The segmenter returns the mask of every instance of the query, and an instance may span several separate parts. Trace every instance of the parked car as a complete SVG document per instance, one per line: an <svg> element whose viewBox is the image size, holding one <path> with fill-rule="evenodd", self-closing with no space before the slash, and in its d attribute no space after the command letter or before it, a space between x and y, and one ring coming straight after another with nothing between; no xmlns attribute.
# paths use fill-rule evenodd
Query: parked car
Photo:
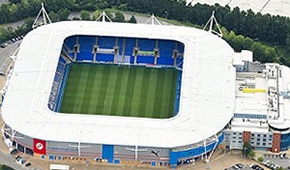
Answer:
<svg viewBox="0 0 290 170"><path fill-rule="evenodd" d="M27 167L28 167L32 164L29 162L28 162L24 165Z"/></svg>
<svg viewBox="0 0 290 170"><path fill-rule="evenodd" d="M17 156L16 158L16 162L21 165L24 164L24 160L21 156Z"/></svg>
<svg viewBox="0 0 290 170"><path fill-rule="evenodd" d="M282 153L280 153L279 156L280 159L283 159L284 158Z"/></svg>
<svg viewBox="0 0 290 170"><path fill-rule="evenodd" d="M238 170L240 169L237 165L233 165L231 168Z"/></svg>
<svg viewBox="0 0 290 170"><path fill-rule="evenodd" d="M235 165L242 169L243 168L246 166L240 163L238 163Z"/></svg>
<svg viewBox="0 0 290 170"><path fill-rule="evenodd" d="M253 164L249 166L253 169L254 169L259 166L255 164Z"/></svg>
<svg viewBox="0 0 290 170"><path fill-rule="evenodd" d="M13 149L10 153L12 155L14 155L18 152L17 149Z"/></svg>

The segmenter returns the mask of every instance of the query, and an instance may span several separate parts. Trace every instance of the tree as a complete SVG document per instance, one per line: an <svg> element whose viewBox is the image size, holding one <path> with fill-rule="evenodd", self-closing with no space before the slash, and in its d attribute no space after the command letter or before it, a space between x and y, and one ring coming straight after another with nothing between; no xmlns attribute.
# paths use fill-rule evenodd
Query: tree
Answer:
<svg viewBox="0 0 290 170"><path fill-rule="evenodd" d="M130 23L137 23L136 19L134 15L132 15L130 19L127 21Z"/></svg>
<svg viewBox="0 0 290 170"><path fill-rule="evenodd" d="M12 4L20 3L22 1L20 0L10 0L8 1Z"/></svg>
<svg viewBox="0 0 290 170"><path fill-rule="evenodd" d="M70 10L69 10L66 8L62 9L61 8L58 12L59 19L60 21L64 21L68 20L69 14L70 14Z"/></svg>
<svg viewBox="0 0 290 170"><path fill-rule="evenodd" d="M113 17L110 11L106 9L105 12L108 17L109 17L112 21Z"/></svg>
<svg viewBox="0 0 290 170"><path fill-rule="evenodd" d="M59 17L58 14L52 11L49 13L49 16L52 22L56 22L59 21Z"/></svg>
<svg viewBox="0 0 290 170"><path fill-rule="evenodd" d="M124 22L125 21L125 17L121 12L117 12L116 11L115 16L113 19L114 22Z"/></svg>
<svg viewBox="0 0 290 170"><path fill-rule="evenodd" d="M262 44L259 42L254 42L251 47L250 50L253 51L255 61L256 60L261 61L263 57L264 50Z"/></svg>
<svg viewBox="0 0 290 170"><path fill-rule="evenodd" d="M248 37L247 36L244 40L244 48L246 49L250 49L253 43L254 43L253 39L252 39Z"/></svg>
<svg viewBox="0 0 290 170"><path fill-rule="evenodd" d="M30 31L31 29L32 31L32 26L34 22L35 21L31 18L27 18L27 20L26 18L24 22L25 30L26 33Z"/></svg>
<svg viewBox="0 0 290 170"><path fill-rule="evenodd" d="M92 18L93 22L94 20L95 22L96 18L97 20L100 15L100 11L96 10L93 15Z"/></svg>
<svg viewBox="0 0 290 170"><path fill-rule="evenodd" d="M236 36L233 40L232 38L232 45L236 51L240 51L244 49L243 47L244 45L244 41L245 37L241 35Z"/></svg>
<svg viewBox="0 0 290 170"><path fill-rule="evenodd" d="M0 7L1 15L0 14L1 18L0 16L0 22L5 23L5 22L9 22L11 16L10 15L9 5L5 4L2 4Z"/></svg>
<svg viewBox="0 0 290 170"><path fill-rule="evenodd" d="M243 151L243 156L248 157L246 156L250 156L249 155L252 150L251 144L249 142L245 142L243 146L242 153Z"/></svg>
<svg viewBox="0 0 290 170"><path fill-rule="evenodd" d="M90 13L88 11L84 10L82 10L80 16L81 20L91 20Z"/></svg>

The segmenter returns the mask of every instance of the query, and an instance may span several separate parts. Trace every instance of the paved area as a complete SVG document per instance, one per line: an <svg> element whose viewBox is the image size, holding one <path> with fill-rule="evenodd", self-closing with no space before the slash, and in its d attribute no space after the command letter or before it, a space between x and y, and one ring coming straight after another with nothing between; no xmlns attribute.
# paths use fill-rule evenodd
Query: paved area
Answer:
<svg viewBox="0 0 290 170"><path fill-rule="evenodd" d="M253 160L246 158L242 157L240 152L231 152L222 154L218 154L216 151L215 155L211 161L207 164L206 164L203 162L197 162L195 166L190 165L187 167L183 167L179 169L187 169L202 170L206 170L210 169L215 170L224 170L225 168L229 168L237 163L240 163L246 165L255 164L259 164ZM266 170L268 170L269 169L261 165L258 165L264 168Z"/></svg>

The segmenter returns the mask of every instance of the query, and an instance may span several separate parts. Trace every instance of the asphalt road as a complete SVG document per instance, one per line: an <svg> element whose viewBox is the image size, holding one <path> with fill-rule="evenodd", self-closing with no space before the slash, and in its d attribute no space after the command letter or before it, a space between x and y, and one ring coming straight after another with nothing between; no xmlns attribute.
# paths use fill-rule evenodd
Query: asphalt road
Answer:
<svg viewBox="0 0 290 170"><path fill-rule="evenodd" d="M8 3L10 1L6 0L0 0L0 4Z"/></svg>
<svg viewBox="0 0 290 170"><path fill-rule="evenodd" d="M21 41L18 41L12 44L7 44L9 45L5 48L0 50L0 66L7 57L11 56L20 45L21 43Z"/></svg>
<svg viewBox="0 0 290 170"><path fill-rule="evenodd" d="M18 41L12 44L10 44L5 48L4 49L0 48L0 72L5 72L5 69L6 71L8 65L12 59L10 57L16 50L20 45L21 43L21 41Z"/></svg>
<svg viewBox="0 0 290 170"><path fill-rule="evenodd" d="M7 60L11 59L9 58L15 51L19 46L21 42L22 41L19 41L12 44L10 44L5 48L4 49L0 48L0 70L4 68L5 68L6 64L7 64ZM0 154L0 162L1 164L5 164L13 168L18 170L19 169L24 169L24 167L22 167L18 164L16 163L15 158L11 155L7 155L2 152L1 151L4 149L2 148L1 149ZM2 143L4 143L1 134L1 142ZM1 144L1 148L3 146L2 145L2 144Z"/></svg>

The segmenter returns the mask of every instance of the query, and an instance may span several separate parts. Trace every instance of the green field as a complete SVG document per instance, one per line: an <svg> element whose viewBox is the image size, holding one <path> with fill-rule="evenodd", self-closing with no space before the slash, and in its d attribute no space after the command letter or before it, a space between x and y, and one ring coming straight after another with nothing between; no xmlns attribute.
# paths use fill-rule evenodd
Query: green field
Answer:
<svg viewBox="0 0 290 170"><path fill-rule="evenodd" d="M121 67L109 65L96 65L74 64L70 66L70 68L62 102L60 112L65 113L104 115L125 116L134 117L163 118L168 118L174 116L174 107L176 95L177 71L170 69L159 69L139 67Z"/></svg>

